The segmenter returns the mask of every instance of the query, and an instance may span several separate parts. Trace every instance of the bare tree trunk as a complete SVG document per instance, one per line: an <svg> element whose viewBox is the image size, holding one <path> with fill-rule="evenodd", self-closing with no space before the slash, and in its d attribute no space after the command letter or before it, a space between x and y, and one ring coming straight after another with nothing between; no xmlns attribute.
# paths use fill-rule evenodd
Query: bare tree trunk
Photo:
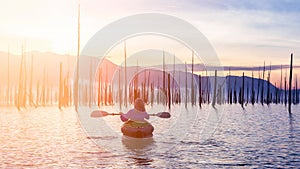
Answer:
<svg viewBox="0 0 300 169"><path fill-rule="evenodd" d="M185 75L186 73L185 78L185 108L187 108L188 96L187 82L187 65L185 61Z"/></svg>
<svg viewBox="0 0 300 169"><path fill-rule="evenodd" d="M230 69L229 67L228 81L228 87L227 96L228 94L227 98L227 102L231 104L233 103L230 101L231 87L231 83L230 79L231 81L230 76Z"/></svg>
<svg viewBox="0 0 300 169"><path fill-rule="evenodd" d="M287 74L284 79L285 81L284 87L285 85L284 89L285 87L285 96L284 99L285 97L284 101L285 107L287 104L287 78L286 80L287 76Z"/></svg>
<svg viewBox="0 0 300 169"><path fill-rule="evenodd" d="M264 83L265 69L265 61L264 63L263 74L262 85L261 98L261 103L263 106L264 102Z"/></svg>
<svg viewBox="0 0 300 169"><path fill-rule="evenodd" d="M36 93L36 105L38 106L39 105L40 93L39 85L39 81L37 82Z"/></svg>
<svg viewBox="0 0 300 169"><path fill-rule="evenodd" d="M281 76L280 80L281 78L280 83L280 89L279 92L280 90L279 95L279 101L282 105L283 101L282 94L282 64L281 66Z"/></svg>
<svg viewBox="0 0 300 169"><path fill-rule="evenodd" d="M258 77L258 81L257 94L256 102L258 103L259 101L259 96L260 86L261 81L260 77L261 79L260 74L260 68L259 66Z"/></svg>
<svg viewBox="0 0 300 169"><path fill-rule="evenodd" d="M207 89L207 104L211 103L210 102L210 91L209 80L207 72L207 71L206 69L206 73L207 83L206 85Z"/></svg>
<svg viewBox="0 0 300 169"><path fill-rule="evenodd" d="M125 66L124 64L125 72L124 79L125 77L124 86L124 93L125 91L124 98L124 103L125 105L123 106L127 107L127 63L126 48L126 41L124 41L124 60L125 58L124 62Z"/></svg>
<svg viewBox="0 0 300 169"><path fill-rule="evenodd" d="M252 86L251 95L251 102L253 106L255 102L255 97L254 84L254 75L252 70L252 84L251 88Z"/></svg>
<svg viewBox="0 0 300 169"><path fill-rule="evenodd" d="M59 78L60 76L59 81L59 93L58 106L61 111L62 104L63 90L62 92L63 88L62 90L63 86L62 88L63 84L62 69L62 62L60 62L60 74Z"/></svg>
<svg viewBox="0 0 300 169"><path fill-rule="evenodd" d="M290 114L292 113L291 110L292 96L292 80L293 66L293 53L291 54L290 69L289 84L289 103L288 101L289 105L288 106L288 110Z"/></svg>
<svg viewBox="0 0 300 169"><path fill-rule="evenodd" d="M214 87L214 91L212 103L212 105L215 109L216 98L216 94L217 80L217 70L215 70L215 76Z"/></svg>
<svg viewBox="0 0 300 169"><path fill-rule="evenodd" d="M200 74L198 78L199 88L199 107L202 108L202 104L201 106L202 102L202 87L201 80L201 76Z"/></svg>
<svg viewBox="0 0 300 169"><path fill-rule="evenodd" d="M195 100L194 91L194 51L192 51L192 70L191 85L191 103L193 107L195 103L194 98Z"/></svg>
<svg viewBox="0 0 300 169"><path fill-rule="evenodd" d="M98 107L100 107L102 99L101 101L101 90L102 90L101 86L101 82L102 78L101 79L102 74L102 70L101 67L98 73L99 73L98 81L99 79L98 84Z"/></svg>
<svg viewBox="0 0 300 169"><path fill-rule="evenodd" d="M121 92L122 94L121 89L121 73L119 69L118 73L119 71L118 82L118 89L119 103L119 108L121 111L122 107L122 96Z"/></svg>
<svg viewBox="0 0 300 169"><path fill-rule="evenodd" d="M21 64L20 65L19 81L18 96L16 104L18 105L16 105L17 107L19 111L22 106L23 94L23 70L24 54L24 47L22 46Z"/></svg>
<svg viewBox="0 0 300 169"><path fill-rule="evenodd" d="M31 56L31 68L30 72L31 70L30 77L30 82L29 95L30 103L29 101L31 107L32 105L33 96L32 92L32 88L33 74L33 56Z"/></svg>
<svg viewBox="0 0 300 169"><path fill-rule="evenodd" d="M6 96L7 105L10 105L10 53L8 48L8 57L7 55L8 59L8 61L7 65L8 63L7 68L7 98Z"/></svg>
<svg viewBox="0 0 300 169"><path fill-rule="evenodd" d="M170 82L170 73L168 73L168 103L169 111L171 108L171 95Z"/></svg>
<svg viewBox="0 0 300 169"><path fill-rule="evenodd" d="M80 4L78 4L78 29L77 33L78 37L77 42L77 59L76 68L77 66L76 71L76 76L74 88L74 99L75 111L78 112L79 96L79 67L80 50Z"/></svg>
<svg viewBox="0 0 300 169"><path fill-rule="evenodd" d="M92 98L93 92L92 93L93 87L93 82L92 71L93 65L92 64L92 60L90 60L90 73L89 88L89 108L91 108L92 104L93 100L92 102L93 98L92 100L93 96Z"/></svg>
<svg viewBox="0 0 300 169"><path fill-rule="evenodd" d="M236 89L237 91L236 86L236 80L235 78L234 89L233 97L233 101L236 105L237 101L237 94Z"/></svg>
<svg viewBox="0 0 300 169"><path fill-rule="evenodd" d="M241 95L241 106L244 110L244 73L243 71L242 82Z"/></svg>

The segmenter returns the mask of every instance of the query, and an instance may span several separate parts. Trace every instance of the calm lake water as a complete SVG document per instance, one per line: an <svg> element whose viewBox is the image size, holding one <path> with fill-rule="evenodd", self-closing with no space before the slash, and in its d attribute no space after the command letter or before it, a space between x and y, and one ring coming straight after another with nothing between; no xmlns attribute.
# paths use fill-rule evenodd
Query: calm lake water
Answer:
<svg viewBox="0 0 300 169"><path fill-rule="evenodd" d="M184 107L174 107L171 111L172 119L161 119L153 116L150 120L155 128L154 138L141 141L122 137L120 130L122 124L117 116L111 116L95 119L89 117L90 109L84 108L78 114L71 108L60 110L55 107L32 109L28 108L20 112L13 108L1 108L0 115L0 168L128 168L128 166L138 168L229 168L234 167L243 168L268 167L272 168L279 167L287 168L292 167L296 168L300 166L300 106L294 106L292 116L289 115L283 105L275 105L265 106L257 105L253 106L249 105L244 110L238 105L227 105L214 109L206 105L200 110L189 106L187 111ZM153 108L148 108L150 114L165 108L157 106ZM104 107L103 109L113 112L114 107Z"/></svg>

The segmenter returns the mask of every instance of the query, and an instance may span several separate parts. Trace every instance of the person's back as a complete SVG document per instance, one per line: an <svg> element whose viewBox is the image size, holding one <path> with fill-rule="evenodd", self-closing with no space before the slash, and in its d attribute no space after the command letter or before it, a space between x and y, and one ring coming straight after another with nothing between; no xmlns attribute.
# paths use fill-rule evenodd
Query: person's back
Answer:
<svg viewBox="0 0 300 169"><path fill-rule="evenodd" d="M126 114L122 114L121 116L121 120L124 122L129 120L136 121L147 121L144 119L149 119L149 114L146 112L144 103L142 99L137 99L135 100L134 109L129 110Z"/></svg>

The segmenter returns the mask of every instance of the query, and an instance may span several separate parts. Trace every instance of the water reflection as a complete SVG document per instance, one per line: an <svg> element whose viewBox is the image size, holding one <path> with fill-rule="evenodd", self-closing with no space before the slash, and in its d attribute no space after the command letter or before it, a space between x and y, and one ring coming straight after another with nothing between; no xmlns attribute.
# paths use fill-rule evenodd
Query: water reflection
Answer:
<svg viewBox="0 0 300 169"><path fill-rule="evenodd" d="M133 151L142 151L149 150L149 147L151 150L151 147L154 143L154 139L152 137L148 138L131 138L126 136L122 136L122 143L128 150Z"/></svg>
<svg viewBox="0 0 300 169"><path fill-rule="evenodd" d="M59 109L50 107L31 110L27 109L20 112L14 109L1 109L0 114L0 168L24 168L28 167L41 168L143 168L226 168L245 166L251 168L299 168L300 164L300 113L300 106L296 107L292 115L287 114L285 106L272 105L268 108L258 105L245 107L246 113L237 105L231 105L224 108L224 115L221 122L212 136L204 142L201 141L204 126L209 126L212 122L207 120L207 109L201 109L196 123L191 128L179 130L185 131L189 134L177 143L173 137L179 134L160 136L155 132L154 137L149 139L134 139L102 133L88 136L81 129L75 112L71 108L61 111ZM97 145L111 145L116 148L112 151L107 151L106 147ZM121 134L119 122L116 118L116 130ZM95 120L95 128L100 129L99 121ZM154 123L159 128L159 119ZM101 143L96 145L93 141Z"/></svg>
<svg viewBox="0 0 300 169"><path fill-rule="evenodd" d="M129 154L130 154L129 158L132 159L133 159L134 164L138 166L145 165L150 165L154 160L150 158L149 154L152 149L154 145L154 140L151 136L151 138L131 138L126 136L122 136L122 142L123 146L127 149Z"/></svg>

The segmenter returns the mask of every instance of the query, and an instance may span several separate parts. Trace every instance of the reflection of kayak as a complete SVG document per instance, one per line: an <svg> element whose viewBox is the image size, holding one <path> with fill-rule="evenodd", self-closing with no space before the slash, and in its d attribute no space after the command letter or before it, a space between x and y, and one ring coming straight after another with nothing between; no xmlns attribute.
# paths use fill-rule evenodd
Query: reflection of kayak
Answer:
<svg viewBox="0 0 300 169"><path fill-rule="evenodd" d="M133 121L129 120L122 125L121 130L124 135L127 136L135 138L146 138L154 136L152 134L153 130L154 132L154 127L148 122L137 121Z"/></svg>
<svg viewBox="0 0 300 169"><path fill-rule="evenodd" d="M130 137L123 135L122 138L122 144L128 149L133 151L140 150L144 150L149 148L153 145L154 141L153 137L143 138L136 138Z"/></svg>

